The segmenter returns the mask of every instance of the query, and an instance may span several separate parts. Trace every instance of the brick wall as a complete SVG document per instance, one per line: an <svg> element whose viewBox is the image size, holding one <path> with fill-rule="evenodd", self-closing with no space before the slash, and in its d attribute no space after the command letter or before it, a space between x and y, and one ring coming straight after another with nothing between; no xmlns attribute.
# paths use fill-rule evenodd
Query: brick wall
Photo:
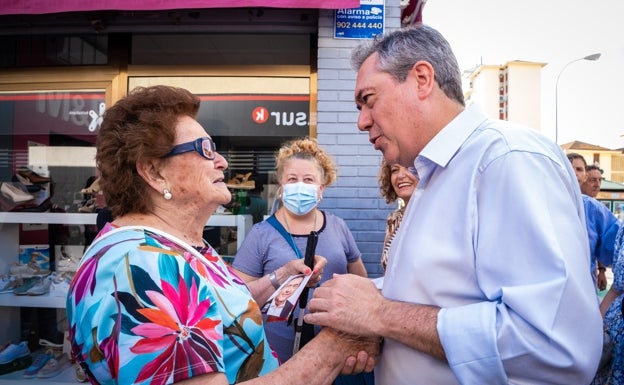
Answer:
<svg viewBox="0 0 624 385"><path fill-rule="evenodd" d="M395 206L386 205L385 200L380 196L377 178L379 167L382 157L380 152L374 150L368 139L368 134L359 132L356 125L358 114L353 98L356 72L351 69L349 60L351 51L360 41L356 39L333 39L334 10L321 10L319 18L318 57L318 118L317 137L320 145L335 158L338 168L338 178L335 184L325 190L324 197L320 207L343 218L354 235L370 277L380 276L382 271L379 262L384 237L386 217ZM399 0L387 0L385 7L385 31L400 28L400 15Z"/></svg>

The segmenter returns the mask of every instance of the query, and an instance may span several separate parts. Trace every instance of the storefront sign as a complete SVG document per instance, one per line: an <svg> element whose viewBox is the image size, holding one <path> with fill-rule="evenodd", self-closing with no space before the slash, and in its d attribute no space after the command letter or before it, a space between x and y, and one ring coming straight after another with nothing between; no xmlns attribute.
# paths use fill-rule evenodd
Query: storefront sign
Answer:
<svg viewBox="0 0 624 385"><path fill-rule="evenodd" d="M349 39L373 39L376 35L384 33L384 0L361 0L361 4L359 8L349 8L339 9L335 11L334 38Z"/></svg>
<svg viewBox="0 0 624 385"><path fill-rule="evenodd" d="M230 137L239 136L304 136L309 134L309 95L199 95L201 103L197 119L212 136L226 136Z"/></svg>

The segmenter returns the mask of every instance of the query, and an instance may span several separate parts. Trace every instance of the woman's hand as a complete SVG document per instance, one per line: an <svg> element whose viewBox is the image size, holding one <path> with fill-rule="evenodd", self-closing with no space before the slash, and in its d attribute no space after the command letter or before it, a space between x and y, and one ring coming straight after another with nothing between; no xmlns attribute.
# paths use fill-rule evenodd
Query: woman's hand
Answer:
<svg viewBox="0 0 624 385"><path fill-rule="evenodd" d="M281 283L285 281L289 276L299 274L309 275L312 274L306 286L315 288L321 280L324 268L327 263L327 259L324 257L319 255L315 255L313 269L311 269L305 265L302 259L292 260L287 263L283 267L276 270L276 274L280 282Z"/></svg>

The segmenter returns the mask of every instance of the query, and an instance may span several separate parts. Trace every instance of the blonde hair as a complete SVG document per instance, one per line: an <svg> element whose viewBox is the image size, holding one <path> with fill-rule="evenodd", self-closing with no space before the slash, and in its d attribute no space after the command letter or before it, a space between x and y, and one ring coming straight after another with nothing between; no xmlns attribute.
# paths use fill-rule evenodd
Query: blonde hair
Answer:
<svg viewBox="0 0 624 385"><path fill-rule="evenodd" d="M303 159L315 161L318 165L321 172L321 176L322 184L326 186L330 185L336 180L337 174L334 161L331 156L319 147L317 140L313 138L306 137L304 138L296 139L288 142L281 147L278 151L275 158L276 162L275 168L277 181L281 180L282 174L286 163L292 159Z"/></svg>

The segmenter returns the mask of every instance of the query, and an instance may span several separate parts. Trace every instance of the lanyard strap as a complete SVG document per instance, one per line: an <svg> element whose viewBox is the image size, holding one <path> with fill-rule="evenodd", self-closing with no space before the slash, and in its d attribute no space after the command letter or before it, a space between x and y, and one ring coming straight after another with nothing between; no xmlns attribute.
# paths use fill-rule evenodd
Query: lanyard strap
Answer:
<svg viewBox="0 0 624 385"><path fill-rule="evenodd" d="M286 230L277 219L274 214L265 220L269 223L282 235L287 242L293 249L298 258L301 259L303 258L300 251L296 245L293 238Z"/></svg>

